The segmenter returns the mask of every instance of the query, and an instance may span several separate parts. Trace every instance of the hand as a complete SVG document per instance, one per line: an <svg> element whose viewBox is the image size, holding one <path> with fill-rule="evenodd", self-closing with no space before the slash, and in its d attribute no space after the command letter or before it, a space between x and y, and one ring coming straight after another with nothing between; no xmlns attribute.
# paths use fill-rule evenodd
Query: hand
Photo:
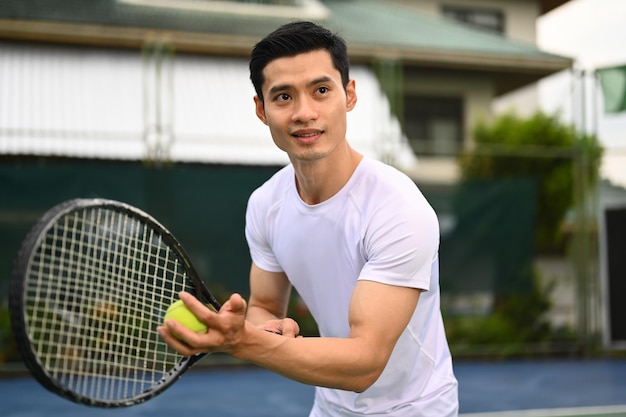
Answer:
<svg viewBox="0 0 626 417"><path fill-rule="evenodd" d="M299 330L300 332L299 326L297 322L290 318L286 318L284 319L270 320L259 326L258 327L263 330L281 335L287 337L299 337Z"/></svg>
<svg viewBox="0 0 626 417"><path fill-rule="evenodd" d="M157 330L166 343L182 355L189 356L200 353L224 352L231 353L235 350L245 331L246 301L238 294L233 294L222 306L221 310L216 313L204 305L189 293L181 292L180 298L190 311L201 321L207 325L208 332L204 334L196 333L186 328L174 320L168 320L165 326L160 326ZM173 336L174 332L178 337Z"/></svg>

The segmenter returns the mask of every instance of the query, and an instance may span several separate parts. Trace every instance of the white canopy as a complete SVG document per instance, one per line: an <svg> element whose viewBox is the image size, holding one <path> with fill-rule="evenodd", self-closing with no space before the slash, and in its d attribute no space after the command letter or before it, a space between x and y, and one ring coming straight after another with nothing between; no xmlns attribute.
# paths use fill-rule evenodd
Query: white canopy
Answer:
<svg viewBox="0 0 626 417"><path fill-rule="evenodd" d="M142 54L131 50L95 49L64 46L0 43L0 153L136 160L159 158L181 162L221 163L254 165L285 164L288 158L272 142L268 129L255 115L253 101L254 91L251 84L246 60L216 57L167 54L154 49ZM400 165L412 166L415 158L403 136L398 122L390 113L388 102L371 70L361 66L354 66L351 73L357 84L358 105L348 116L348 138L352 145L366 155Z"/></svg>

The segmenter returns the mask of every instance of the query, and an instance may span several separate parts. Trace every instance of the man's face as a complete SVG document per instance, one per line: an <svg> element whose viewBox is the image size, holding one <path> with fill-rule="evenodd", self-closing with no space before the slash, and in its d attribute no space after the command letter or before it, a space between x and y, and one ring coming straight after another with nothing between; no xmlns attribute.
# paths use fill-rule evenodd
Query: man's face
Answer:
<svg viewBox="0 0 626 417"><path fill-rule="evenodd" d="M289 155L291 161L315 161L329 156L337 146L345 141L346 131L346 113L352 109L356 103L355 82L351 80L344 91L340 73L333 65L330 54L325 50L317 50L288 57L279 58L269 62L263 71L264 81L262 88L264 102L255 96L256 113L260 120L268 126L275 144Z"/></svg>

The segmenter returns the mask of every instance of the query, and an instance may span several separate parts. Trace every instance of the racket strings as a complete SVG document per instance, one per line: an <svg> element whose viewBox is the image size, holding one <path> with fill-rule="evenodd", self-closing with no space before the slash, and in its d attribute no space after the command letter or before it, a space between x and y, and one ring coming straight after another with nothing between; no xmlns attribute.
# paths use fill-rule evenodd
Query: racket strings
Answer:
<svg viewBox="0 0 626 417"><path fill-rule="evenodd" d="M160 233L149 224L124 213L104 208L78 210L67 214L50 228L32 257L26 281L27 307L29 334L37 354L54 379L70 390L88 397L111 401L135 396L158 383L181 359L180 355L169 349L156 332L156 328L162 321L166 308L177 299L177 294L183 290L190 290L185 266L177 254L164 242Z"/></svg>

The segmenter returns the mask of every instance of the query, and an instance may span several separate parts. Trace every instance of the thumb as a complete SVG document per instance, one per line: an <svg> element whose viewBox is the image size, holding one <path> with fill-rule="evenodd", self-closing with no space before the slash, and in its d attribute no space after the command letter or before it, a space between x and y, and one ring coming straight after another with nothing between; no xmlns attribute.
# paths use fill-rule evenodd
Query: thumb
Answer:
<svg viewBox="0 0 626 417"><path fill-rule="evenodd" d="M239 294L235 293L230 296L229 300L224 303L222 307L222 310L231 312L237 314L241 314L245 315L247 306L245 299Z"/></svg>

